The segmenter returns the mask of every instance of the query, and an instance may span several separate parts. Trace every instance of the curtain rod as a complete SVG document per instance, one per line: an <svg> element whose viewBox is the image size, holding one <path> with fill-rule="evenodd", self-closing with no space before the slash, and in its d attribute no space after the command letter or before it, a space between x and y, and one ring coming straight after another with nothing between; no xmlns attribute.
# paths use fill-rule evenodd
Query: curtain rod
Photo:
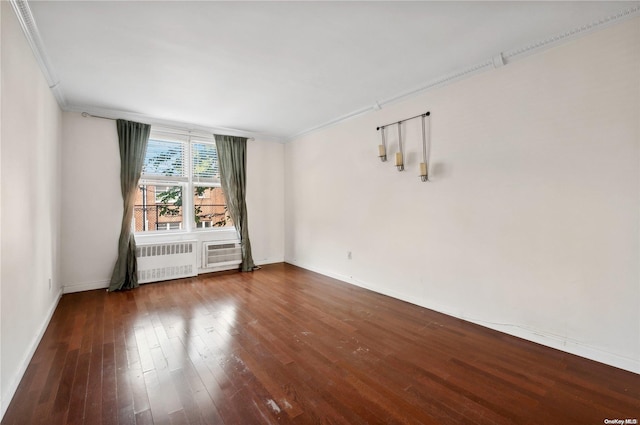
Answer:
<svg viewBox="0 0 640 425"><path fill-rule="evenodd" d="M84 117L90 117L102 119L111 120L115 121L117 119L111 118L100 116L95 115L87 113L88 112L83 112L80 114Z"/></svg>
<svg viewBox="0 0 640 425"><path fill-rule="evenodd" d="M377 127L376 130L384 129L385 127L397 124L401 124L403 122L417 118L425 116L430 116L430 112L428 110L426 113L422 114L412 117L395 122Z"/></svg>
<svg viewBox="0 0 640 425"><path fill-rule="evenodd" d="M161 130L158 131L169 130L178 130L173 134L181 134L190 135L193 133L201 133L208 136L215 135L212 131L210 135L209 133L204 131L195 131L191 130L174 128L169 126L156 125L151 127L155 127ZM101 116L91 114L87 112L83 112L80 114L84 117L91 117L101 119L116 121L118 119ZM256 139L253 137L247 137L247 139L252 141ZM236 137L242 137L241 135Z"/></svg>

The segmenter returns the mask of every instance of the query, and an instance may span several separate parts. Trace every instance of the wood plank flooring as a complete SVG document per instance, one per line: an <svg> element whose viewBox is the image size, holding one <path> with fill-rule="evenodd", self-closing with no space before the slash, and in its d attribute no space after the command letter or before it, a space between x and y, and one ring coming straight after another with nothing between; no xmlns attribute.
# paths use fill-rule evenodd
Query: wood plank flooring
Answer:
<svg viewBox="0 0 640 425"><path fill-rule="evenodd" d="M1 424L410 424L603 424L605 419L640 419L640 376L515 338L285 264L274 264L253 273L224 273L143 286L133 291L118 293L95 291L64 295Z"/></svg>

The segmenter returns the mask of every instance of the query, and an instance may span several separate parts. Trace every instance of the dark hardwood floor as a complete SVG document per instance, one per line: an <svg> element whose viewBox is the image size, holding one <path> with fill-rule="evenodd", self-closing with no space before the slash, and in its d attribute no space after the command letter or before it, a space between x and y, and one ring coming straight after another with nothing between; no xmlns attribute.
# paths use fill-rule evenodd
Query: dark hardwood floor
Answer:
<svg viewBox="0 0 640 425"><path fill-rule="evenodd" d="M509 336L285 264L275 264L253 273L228 273L147 285L133 291L118 293L95 291L64 295L1 424L321 424L603 424L605 419L640 419L640 376Z"/></svg>

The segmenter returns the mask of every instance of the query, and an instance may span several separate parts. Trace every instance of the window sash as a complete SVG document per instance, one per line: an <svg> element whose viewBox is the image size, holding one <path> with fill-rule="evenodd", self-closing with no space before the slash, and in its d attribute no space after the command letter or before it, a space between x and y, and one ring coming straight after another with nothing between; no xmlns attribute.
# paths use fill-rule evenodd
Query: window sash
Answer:
<svg viewBox="0 0 640 425"><path fill-rule="evenodd" d="M191 174L193 183L219 183L220 180L217 149L214 142L208 142L200 140L192 140L191 145ZM212 163L214 164L209 171L208 164Z"/></svg>
<svg viewBox="0 0 640 425"><path fill-rule="evenodd" d="M209 231L227 229L233 229L233 227L203 227L194 216L197 200L193 199L197 187L209 187L214 188L221 187L215 141L209 140L205 137L195 137L188 135L180 135L152 129L149 141L152 150L156 149L160 157L155 161L159 164L149 164L152 159L145 158L145 167L141 176L140 185L144 184L159 186L182 186L182 225L180 230L140 231L135 234L162 234L178 232ZM213 170L206 170L202 168L208 162L214 162ZM175 162L163 168L161 163L164 159ZM163 148L171 151L163 157Z"/></svg>
<svg viewBox="0 0 640 425"><path fill-rule="evenodd" d="M189 166L188 161L187 143L183 141L165 140L158 138L150 138L148 144L142 172L142 178L159 180L160 179L182 181L188 181L187 171Z"/></svg>
<svg viewBox="0 0 640 425"><path fill-rule="evenodd" d="M184 204L179 207L180 214L175 215L168 213L162 214L161 212L166 207L168 211L177 209L174 202L163 203L158 201L158 193L169 188L167 186L179 188L184 203L184 194L187 189L187 185L182 183L167 183L157 184L154 182L146 182L140 181L138 186L146 186L146 190L141 191L141 199L134 205L134 216L132 222L132 230L137 234L144 234L173 233L182 231L186 229L188 225L188 219L185 218L185 208ZM153 195L148 194L153 185Z"/></svg>

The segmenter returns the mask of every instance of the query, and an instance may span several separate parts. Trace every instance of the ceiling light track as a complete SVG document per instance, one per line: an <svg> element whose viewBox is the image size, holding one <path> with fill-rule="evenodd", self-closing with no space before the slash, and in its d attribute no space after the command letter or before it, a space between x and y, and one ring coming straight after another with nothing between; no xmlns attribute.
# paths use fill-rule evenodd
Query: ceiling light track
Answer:
<svg viewBox="0 0 640 425"><path fill-rule="evenodd" d="M48 58L39 32L32 13L26 0L9 0L20 24L24 33L26 39L31 48L45 78L49 87L61 108L66 108L66 100L61 90L60 82Z"/></svg>

